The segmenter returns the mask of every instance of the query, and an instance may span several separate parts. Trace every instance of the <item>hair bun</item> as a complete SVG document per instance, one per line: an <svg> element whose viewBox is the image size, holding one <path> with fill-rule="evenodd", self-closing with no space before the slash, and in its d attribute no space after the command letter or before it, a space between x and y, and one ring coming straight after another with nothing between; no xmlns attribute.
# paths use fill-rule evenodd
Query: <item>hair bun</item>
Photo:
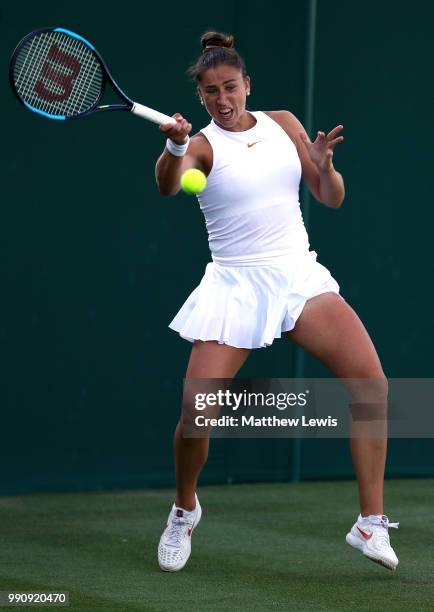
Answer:
<svg viewBox="0 0 434 612"><path fill-rule="evenodd" d="M210 69L215 69L221 65L231 66L240 72L244 78L247 76L245 62L234 47L234 36L225 34L220 32L208 31L201 36L202 53L199 56L194 64L188 68L187 75L193 79L196 83L200 83L203 73Z"/></svg>
<svg viewBox="0 0 434 612"><path fill-rule="evenodd" d="M222 33L210 31L202 35L201 39L201 43L204 51L206 51L208 48L219 47L233 48L234 44L234 36L230 35L226 35Z"/></svg>

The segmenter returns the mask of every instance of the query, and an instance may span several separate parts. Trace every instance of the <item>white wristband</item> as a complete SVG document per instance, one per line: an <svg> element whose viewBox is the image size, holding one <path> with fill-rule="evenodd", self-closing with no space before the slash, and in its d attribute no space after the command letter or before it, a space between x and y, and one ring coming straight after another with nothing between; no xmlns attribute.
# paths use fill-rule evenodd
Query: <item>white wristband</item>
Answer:
<svg viewBox="0 0 434 612"><path fill-rule="evenodd" d="M171 154L175 156L180 157L185 155L187 151L189 143L189 136L187 136L187 142L183 144L180 144L176 143L170 139L166 139L166 147Z"/></svg>

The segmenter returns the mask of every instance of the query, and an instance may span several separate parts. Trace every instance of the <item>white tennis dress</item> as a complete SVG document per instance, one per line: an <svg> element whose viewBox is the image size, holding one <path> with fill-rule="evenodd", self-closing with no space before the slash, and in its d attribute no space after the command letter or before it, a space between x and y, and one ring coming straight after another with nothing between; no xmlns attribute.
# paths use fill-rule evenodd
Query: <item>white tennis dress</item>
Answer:
<svg viewBox="0 0 434 612"><path fill-rule="evenodd" d="M169 326L187 340L213 340L236 347L255 348L268 346L285 331L292 330L308 299L326 292L339 293L339 286L326 268L316 261L317 253L309 250L309 243L300 208L299 193L301 165L296 147L283 129L264 112L251 112L257 122L255 126L243 132L233 132L222 129L213 121L202 131L213 149L213 165L203 192L197 196L205 218L212 258L199 285L189 296Z"/></svg>

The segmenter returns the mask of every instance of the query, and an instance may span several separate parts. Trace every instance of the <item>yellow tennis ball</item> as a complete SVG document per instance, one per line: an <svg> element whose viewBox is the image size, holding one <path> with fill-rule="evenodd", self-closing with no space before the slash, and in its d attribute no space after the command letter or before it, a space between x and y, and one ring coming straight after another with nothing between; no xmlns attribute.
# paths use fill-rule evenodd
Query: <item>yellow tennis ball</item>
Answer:
<svg viewBox="0 0 434 612"><path fill-rule="evenodd" d="M193 168L184 172L181 177L180 182L181 186L185 193L190 195L197 194L201 192L205 189L206 185L206 177L204 173L197 169Z"/></svg>

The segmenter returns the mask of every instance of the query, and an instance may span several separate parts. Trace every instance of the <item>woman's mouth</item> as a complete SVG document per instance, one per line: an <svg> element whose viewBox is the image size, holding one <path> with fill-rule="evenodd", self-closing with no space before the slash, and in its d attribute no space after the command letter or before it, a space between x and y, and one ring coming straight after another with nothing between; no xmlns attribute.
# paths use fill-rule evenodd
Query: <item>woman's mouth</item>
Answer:
<svg viewBox="0 0 434 612"><path fill-rule="evenodd" d="M218 115L220 118L227 119L231 119L234 113L233 109L228 108L226 109L219 109L218 111Z"/></svg>

